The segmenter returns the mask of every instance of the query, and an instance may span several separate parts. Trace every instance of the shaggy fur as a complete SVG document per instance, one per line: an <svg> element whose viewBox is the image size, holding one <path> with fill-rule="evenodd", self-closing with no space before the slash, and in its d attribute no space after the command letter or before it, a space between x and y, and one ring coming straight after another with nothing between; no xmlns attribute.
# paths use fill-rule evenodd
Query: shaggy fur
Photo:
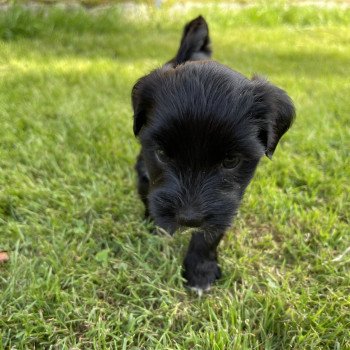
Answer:
<svg viewBox="0 0 350 350"><path fill-rule="evenodd" d="M134 114L134 133L139 138L142 147L136 166L138 177L138 190L146 209L146 216L150 216L158 226L172 234L180 227L195 227L184 263L184 273L188 286L205 291L221 274L217 261L217 247L224 233L230 226L246 189L262 156L271 157L280 139L290 126L294 116L293 103L283 90L258 77L248 78L210 59L211 53L208 27L203 17L200 16L186 25L177 56L162 67L141 78L133 88L132 99Z"/></svg>

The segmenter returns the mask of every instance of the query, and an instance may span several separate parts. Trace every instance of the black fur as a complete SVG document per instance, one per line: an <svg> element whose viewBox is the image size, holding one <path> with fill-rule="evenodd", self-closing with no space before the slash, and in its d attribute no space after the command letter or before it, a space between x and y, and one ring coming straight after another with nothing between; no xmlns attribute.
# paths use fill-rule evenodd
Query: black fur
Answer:
<svg viewBox="0 0 350 350"><path fill-rule="evenodd" d="M284 91L258 77L250 79L218 63L209 60L211 55L208 27L203 17L200 16L186 25L177 56L161 68L152 72L138 81L132 90L132 100L134 112L134 133L140 140L142 147L136 166L138 177L138 190L146 208L146 216L150 215L155 224L173 234L179 226L197 227L198 231L193 234L184 263L184 274L189 286L206 290L221 274L218 266L216 249L224 233L230 226L241 201L244 192L252 177L261 157L265 154L271 158L280 139L290 126L294 116L294 108L291 100Z"/></svg>

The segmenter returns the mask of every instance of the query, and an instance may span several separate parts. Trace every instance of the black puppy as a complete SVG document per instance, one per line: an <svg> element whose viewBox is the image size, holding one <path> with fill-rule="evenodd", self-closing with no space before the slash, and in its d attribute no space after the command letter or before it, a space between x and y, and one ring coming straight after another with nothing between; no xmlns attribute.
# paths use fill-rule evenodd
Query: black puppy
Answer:
<svg viewBox="0 0 350 350"><path fill-rule="evenodd" d="M250 79L220 64L210 60L211 54L208 26L203 17L199 16L186 25L177 56L162 67L141 78L132 89L132 101L134 112L134 134L139 137L142 147L136 166L138 177L138 190L146 208L146 216L150 215L156 225L173 234L178 227L195 227L184 263L184 275L189 286L201 291L207 289L221 274L217 261L217 247L224 233L230 226L246 188L252 178L260 159L264 154L271 157L281 137L291 125L295 113L292 101L283 90L258 77Z"/></svg>

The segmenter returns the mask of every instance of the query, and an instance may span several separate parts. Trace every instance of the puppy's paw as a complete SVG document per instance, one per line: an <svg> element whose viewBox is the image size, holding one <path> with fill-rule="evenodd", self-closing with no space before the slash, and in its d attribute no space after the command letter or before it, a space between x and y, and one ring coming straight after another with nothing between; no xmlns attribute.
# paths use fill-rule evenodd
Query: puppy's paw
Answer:
<svg viewBox="0 0 350 350"><path fill-rule="evenodd" d="M215 281L221 277L221 271L216 261L214 260L205 259L194 254L189 254L186 258L184 262L184 276L187 281L187 286L192 290L196 291L199 296L202 295L203 291L209 291L210 287Z"/></svg>
<svg viewBox="0 0 350 350"><path fill-rule="evenodd" d="M194 292L200 297L203 295L203 292L208 292L210 290L210 286L205 289L203 289L196 287L189 287L190 290Z"/></svg>

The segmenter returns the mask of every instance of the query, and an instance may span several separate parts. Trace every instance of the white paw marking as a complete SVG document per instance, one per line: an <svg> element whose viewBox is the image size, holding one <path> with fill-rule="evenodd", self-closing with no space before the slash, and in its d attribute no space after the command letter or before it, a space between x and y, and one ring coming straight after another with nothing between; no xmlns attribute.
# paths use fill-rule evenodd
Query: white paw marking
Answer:
<svg viewBox="0 0 350 350"><path fill-rule="evenodd" d="M210 286L211 285L206 286L205 288L195 287L190 287L190 290L196 292L199 297L200 297L204 294L202 293L205 292L209 291L211 287Z"/></svg>

